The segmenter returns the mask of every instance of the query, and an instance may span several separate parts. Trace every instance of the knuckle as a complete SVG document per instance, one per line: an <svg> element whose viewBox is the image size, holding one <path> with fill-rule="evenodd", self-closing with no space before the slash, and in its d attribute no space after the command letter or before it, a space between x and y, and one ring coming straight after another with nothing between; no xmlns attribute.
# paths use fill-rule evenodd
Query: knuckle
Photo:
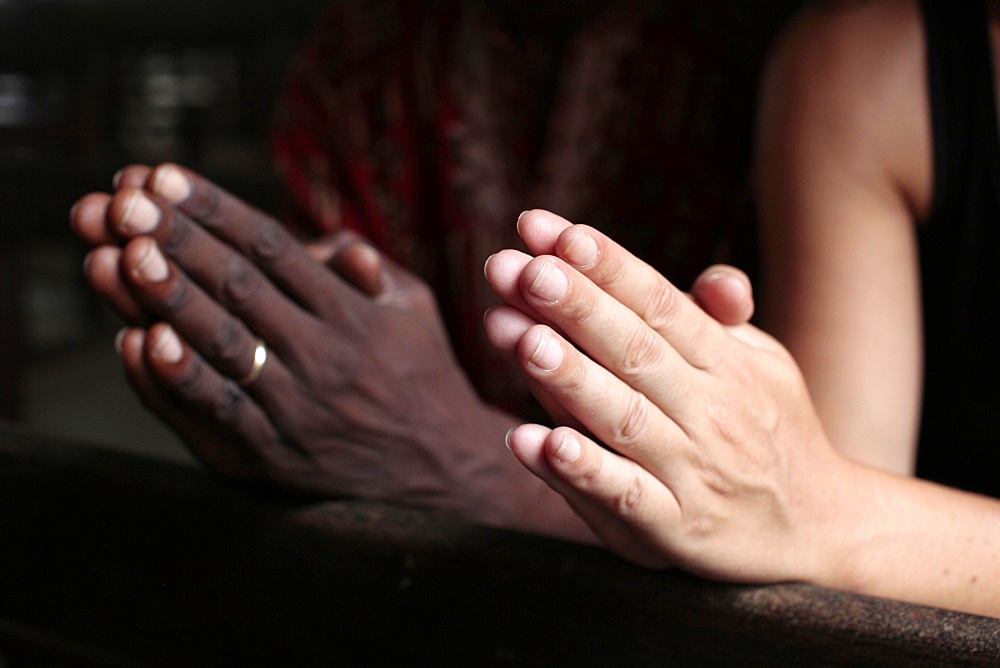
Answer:
<svg viewBox="0 0 1000 668"><path fill-rule="evenodd" d="M192 294L190 284L187 279L178 277L170 287L163 299L162 304L167 314L176 314L183 310L190 302Z"/></svg>
<svg viewBox="0 0 1000 668"><path fill-rule="evenodd" d="M588 273L594 281L599 283L603 289L610 291L614 291L622 285L627 274L624 270L622 259L616 254L612 253L601 255L597 265Z"/></svg>
<svg viewBox="0 0 1000 668"><path fill-rule="evenodd" d="M577 469L578 483L581 488L586 489L598 489L604 486L605 482L604 457L585 458L582 464Z"/></svg>
<svg viewBox="0 0 1000 668"><path fill-rule="evenodd" d="M246 397L234 381L228 380L224 384L220 392L213 398L211 408L211 414L217 421L225 423L231 422L240 413Z"/></svg>
<svg viewBox="0 0 1000 668"><path fill-rule="evenodd" d="M571 396L584 396L592 391L592 385L588 382L588 378L586 370L584 366L579 364L565 362L559 366L558 375L558 385L562 392Z"/></svg>
<svg viewBox="0 0 1000 668"><path fill-rule="evenodd" d="M642 502L646 495L646 482L644 477L638 471L634 471L629 477L624 487L615 500L616 512L623 516L628 517L637 515L641 509Z"/></svg>
<svg viewBox="0 0 1000 668"><path fill-rule="evenodd" d="M206 356L224 366L234 368L240 357L241 328L235 319L226 319L215 331L212 339L208 344L206 350Z"/></svg>
<svg viewBox="0 0 1000 668"><path fill-rule="evenodd" d="M160 227L166 231L165 236L160 243L163 250L169 257L177 257L190 246L192 235L191 225L184 215L179 215L172 207L165 207L163 221Z"/></svg>
<svg viewBox="0 0 1000 668"><path fill-rule="evenodd" d="M253 300L258 296L261 286L261 280L260 275L247 260L235 255L230 264L223 283L221 296L228 306L239 307Z"/></svg>
<svg viewBox="0 0 1000 668"><path fill-rule="evenodd" d="M613 426L614 445L619 446L629 446L638 441L646 431L649 419L648 406L642 395L637 392L632 392L621 419Z"/></svg>
<svg viewBox="0 0 1000 668"><path fill-rule="evenodd" d="M649 373L650 368L661 360L661 341L658 335L652 330L646 327L639 327L629 334L629 337L625 344L619 364L621 374L626 381L634 380Z"/></svg>
<svg viewBox="0 0 1000 668"><path fill-rule="evenodd" d="M255 260L261 262L270 262L282 256L290 244L290 235L275 222L261 215L259 234L251 242L248 250L251 257Z"/></svg>
<svg viewBox="0 0 1000 668"><path fill-rule="evenodd" d="M585 290L580 292L579 296L565 303L563 307L564 311L563 315L568 319L581 325L585 324L599 311L597 307L598 295L594 292Z"/></svg>
<svg viewBox="0 0 1000 668"><path fill-rule="evenodd" d="M655 330L659 331L665 328L676 318L681 304L679 291L665 283L649 292L647 299L639 315Z"/></svg>
<svg viewBox="0 0 1000 668"><path fill-rule="evenodd" d="M201 223L208 227L218 229L224 226L227 218L218 215L221 208L222 195L219 189L215 187L202 187L196 189L187 204L194 211Z"/></svg>
<svg viewBox="0 0 1000 668"><path fill-rule="evenodd" d="M204 384L205 376L205 370L203 364L197 361L193 361L188 367L177 383L176 388L178 394L185 398L192 398L200 395Z"/></svg>

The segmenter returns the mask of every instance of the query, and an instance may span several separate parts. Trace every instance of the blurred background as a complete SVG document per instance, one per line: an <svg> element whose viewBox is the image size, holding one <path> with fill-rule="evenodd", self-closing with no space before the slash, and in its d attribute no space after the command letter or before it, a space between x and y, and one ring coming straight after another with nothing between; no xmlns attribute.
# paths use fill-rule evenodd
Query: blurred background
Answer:
<svg viewBox="0 0 1000 668"><path fill-rule="evenodd" d="M42 432L125 448L141 447L154 456L183 460L189 457L177 440L141 407L125 382L112 341L122 322L90 295L82 280L81 263L87 249L70 234L67 222L71 204L86 192L109 189L112 174L128 162L176 161L192 167L268 211L278 211L280 202L267 151L267 135L274 103L289 59L327 0L0 0L0 417L23 422Z"/></svg>

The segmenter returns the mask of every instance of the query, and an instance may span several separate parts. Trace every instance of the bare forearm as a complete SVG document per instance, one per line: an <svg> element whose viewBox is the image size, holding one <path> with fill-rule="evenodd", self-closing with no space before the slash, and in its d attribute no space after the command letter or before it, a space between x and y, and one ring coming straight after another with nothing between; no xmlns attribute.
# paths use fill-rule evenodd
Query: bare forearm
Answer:
<svg viewBox="0 0 1000 668"><path fill-rule="evenodd" d="M859 467L853 494L841 504L844 512L835 520L842 539L830 553L833 563L817 583L864 593L993 616L1000 616L1000 501L940 486L929 482Z"/></svg>

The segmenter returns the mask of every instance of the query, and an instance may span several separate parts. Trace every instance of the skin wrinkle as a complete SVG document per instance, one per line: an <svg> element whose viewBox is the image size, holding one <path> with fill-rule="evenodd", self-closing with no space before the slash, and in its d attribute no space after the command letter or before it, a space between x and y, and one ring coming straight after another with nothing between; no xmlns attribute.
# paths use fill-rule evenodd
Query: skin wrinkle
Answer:
<svg viewBox="0 0 1000 668"><path fill-rule="evenodd" d="M591 383L587 378L586 368L580 365L569 365L568 371L559 374L560 383L567 394L578 396L582 396L586 394L585 390L590 387ZM564 344L550 332L547 335L552 345L562 346ZM561 364L559 368L553 371L559 371L565 369L564 365ZM549 374L550 372L542 370L541 375ZM563 359L565 360L565 349L563 349L564 355Z"/></svg>
<svg viewBox="0 0 1000 668"><path fill-rule="evenodd" d="M576 322L578 326L585 327L599 312L597 306L598 295L589 292L585 290L579 295L573 293L572 286L572 282L570 282L570 286L565 297L561 300L562 304L559 308L564 309L560 315L569 320Z"/></svg>
<svg viewBox="0 0 1000 668"><path fill-rule="evenodd" d="M220 191L214 188L203 188L195 192L195 198L192 204L198 218L205 226L215 229L220 229L226 226L230 221L228 217L218 215L221 206L222 196Z"/></svg>
<svg viewBox="0 0 1000 668"><path fill-rule="evenodd" d="M618 366L618 376L632 387L643 381L649 368L655 368L662 360L662 347L663 341L655 332L650 329L643 327L635 330L629 334L629 339L625 345Z"/></svg>
<svg viewBox="0 0 1000 668"><path fill-rule="evenodd" d="M182 395L192 395L203 383L204 366L200 364L189 364L183 376L177 382L177 392Z"/></svg>
<svg viewBox="0 0 1000 668"><path fill-rule="evenodd" d="M168 314L172 317L183 309L184 306L188 304L191 298L191 292L190 285L187 281L177 280L163 300L163 307Z"/></svg>
<svg viewBox="0 0 1000 668"><path fill-rule="evenodd" d="M218 395L212 406L213 415L218 419L224 421L231 421L233 417L239 413L241 408L246 400L246 396L236 383L232 380L228 380L224 383L222 391Z"/></svg>
<svg viewBox="0 0 1000 668"><path fill-rule="evenodd" d="M272 267L276 264L276 260L283 259L286 255L285 251L290 245L290 236L276 225L265 222L260 234L250 245L249 254L256 263L268 267Z"/></svg>
<svg viewBox="0 0 1000 668"><path fill-rule="evenodd" d="M243 310L248 306L252 306L255 299L259 298L261 279L259 273L254 270L251 264L241 256L234 254L229 264L229 270L223 283L220 296L228 307Z"/></svg>
<svg viewBox="0 0 1000 668"><path fill-rule="evenodd" d="M629 396L628 405L624 413L622 420L613 426L612 440L617 444L626 446L630 448L634 447L648 430L649 420L649 404L645 397L638 392L632 391Z"/></svg>
<svg viewBox="0 0 1000 668"><path fill-rule="evenodd" d="M640 317L655 331L660 332L668 329L675 318L680 307L678 303L678 291L661 281L661 289L652 290L639 313Z"/></svg>
<svg viewBox="0 0 1000 668"><path fill-rule="evenodd" d="M252 368L252 355L245 355L242 344L242 329L235 318L226 318L220 327L215 330L215 334L208 343L205 358L218 360L221 366L234 370L238 377L242 377L251 371L249 367L241 372L237 368L240 361L249 360Z"/></svg>
<svg viewBox="0 0 1000 668"><path fill-rule="evenodd" d="M170 232L165 240L161 244L164 251L169 257L177 257L181 255L183 250L189 247L192 236L191 221L185 216L175 211L171 208L167 208L168 213L161 225L169 220L171 227Z"/></svg>
<svg viewBox="0 0 1000 668"><path fill-rule="evenodd" d="M636 511L641 509L642 502L646 495L646 490L647 484L642 472L637 470L631 474L629 481L621 497L617 500L618 513L626 517L639 517L640 513Z"/></svg>

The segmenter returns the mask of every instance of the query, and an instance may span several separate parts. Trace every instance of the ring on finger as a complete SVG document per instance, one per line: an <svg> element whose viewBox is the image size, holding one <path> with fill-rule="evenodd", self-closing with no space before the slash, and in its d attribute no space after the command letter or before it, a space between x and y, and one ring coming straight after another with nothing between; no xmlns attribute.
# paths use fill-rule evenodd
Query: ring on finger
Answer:
<svg viewBox="0 0 1000 668"><path fill-rule="evenodd" d="M248 373L238 380L239 386L246 387L253 383L260 375L267 361L268 354L266 345L261 339L257 339L254 351L253 363L252 367Z"/></svg>

